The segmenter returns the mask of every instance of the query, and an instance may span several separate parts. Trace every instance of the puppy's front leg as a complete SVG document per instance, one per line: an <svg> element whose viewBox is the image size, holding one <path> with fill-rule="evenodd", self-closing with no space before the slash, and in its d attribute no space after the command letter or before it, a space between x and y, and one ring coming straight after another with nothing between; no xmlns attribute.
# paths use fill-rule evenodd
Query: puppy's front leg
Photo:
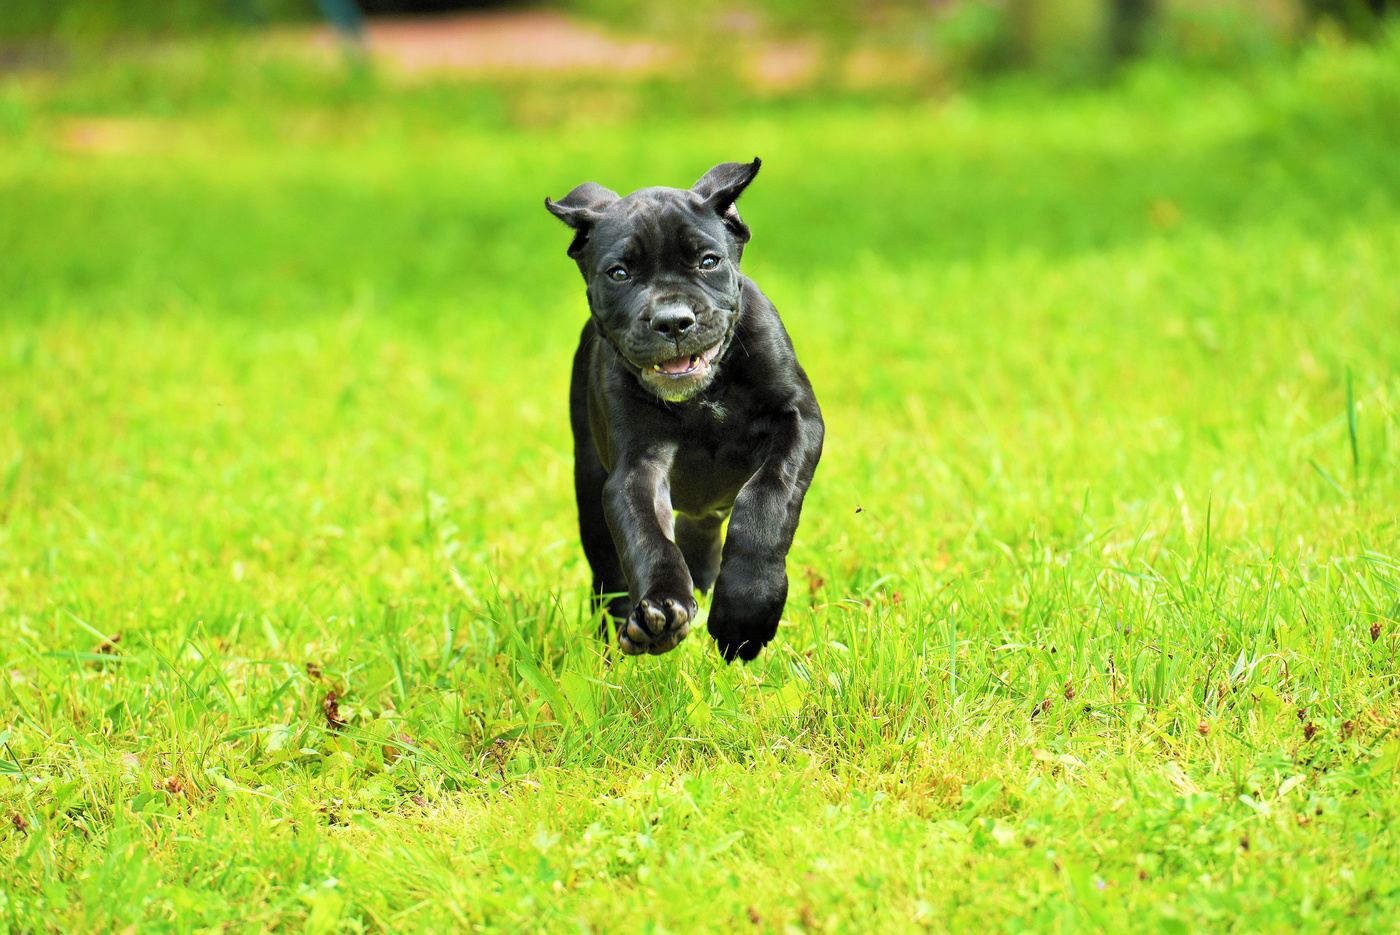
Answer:
<svg viewBox="0 0 1400 935"><path fill-rule="evenodd" d="M768 456L738 494L733 509L709 618L708 630L728 662L737 656L751 661L776 633L787 595L786 557L799 521L802 502L820 457L825 429L814 398L806 408L789 410L773 428Z"/></svg>
<svg viewBox="0 0 1400 935"><path fill-rule="evenodd" d="M677 646L686 636L699 608L694 598L692 579L681 552L673 540L674 516L670 499L669 472L675 449L658 451L653 448L642 455L623 458L612 470L603 490L604 511L629 586L632 608L628 617L618 625L618 645L626 654L663 653Z"/></svg>

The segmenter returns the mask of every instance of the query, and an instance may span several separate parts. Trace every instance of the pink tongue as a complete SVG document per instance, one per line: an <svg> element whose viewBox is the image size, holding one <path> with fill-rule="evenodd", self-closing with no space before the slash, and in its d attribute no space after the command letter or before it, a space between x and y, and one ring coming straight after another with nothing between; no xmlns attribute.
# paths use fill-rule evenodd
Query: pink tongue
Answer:
<svg viewBox="0 0 1400 935"><path fill-rule="evenodd" d="M675 358L661 362L658 366L661 371L671 374L681 374L691 369L691 357L690 355Z"/></svg>

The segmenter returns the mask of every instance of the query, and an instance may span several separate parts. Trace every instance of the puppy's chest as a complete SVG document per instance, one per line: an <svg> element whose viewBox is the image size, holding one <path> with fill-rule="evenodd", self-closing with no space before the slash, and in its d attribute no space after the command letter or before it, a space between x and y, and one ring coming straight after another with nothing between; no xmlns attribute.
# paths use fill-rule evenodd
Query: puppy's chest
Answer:
<svg viewBox="0 0 1400 935"><path fill-rule="evenodd" d="M680 440L670 475L672 502L675 509L684 513L695 515L728 508L743 485L753 473L758 456L755 446L757 440L747 426L726 425L721 419L711 424L688 425Z"/></svg>

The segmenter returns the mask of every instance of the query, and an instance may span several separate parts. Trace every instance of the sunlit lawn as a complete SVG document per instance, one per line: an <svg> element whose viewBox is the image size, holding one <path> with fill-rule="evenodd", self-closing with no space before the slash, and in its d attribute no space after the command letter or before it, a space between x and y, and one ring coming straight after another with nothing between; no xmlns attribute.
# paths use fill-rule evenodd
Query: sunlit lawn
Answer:
<svg viewBox="0 0 1400 935"><path fill-rule="evenodd" d="M0 81L0 665L0 931L440 931L451 926L496 931L1389 931L1400 908L1397 842L1400 696L1400 44L1313 50L1291 67L1236 77L1141 69L1114 90L1049 93L1022 86L914 102L829 98L684 107L684 87L417 86L200 59ZM688 185L714 162L760 155L765 167L742 203L755 233L744 264L782 311L828 417L828 443L789 564L793 595L779 637L753 665L725 666L701 631L669 656L606 660L587 613L587 571L576 538L565 400L568 360L586 309L563 229L541 206L579 183ZM557 95L574 95L586 118L561 120Z"/></svg>

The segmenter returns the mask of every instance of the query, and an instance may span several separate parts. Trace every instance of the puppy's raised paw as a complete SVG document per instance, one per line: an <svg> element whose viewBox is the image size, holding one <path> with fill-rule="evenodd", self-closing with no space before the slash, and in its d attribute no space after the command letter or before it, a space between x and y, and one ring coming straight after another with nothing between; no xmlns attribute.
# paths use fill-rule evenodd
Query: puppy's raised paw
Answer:
<svg viewBox="0 0 1400 935"><path fill-rule="evenodd" d="M731 663L737 658L747 662L753 660L776 635L787 596L787 580L783 566L776 564L768 568L734 570L722 572L717 583L708 621L708 628L725 660Z"/></svg>
<svg viewBox="0 0 1400 935"><path fill-rule="evenodd" d="M660 654L669 651L686 638L696 611L695 603L666 598L643 598L620 625L618 631L618 646L625 654L634 655L645 653Z"/></svg>

